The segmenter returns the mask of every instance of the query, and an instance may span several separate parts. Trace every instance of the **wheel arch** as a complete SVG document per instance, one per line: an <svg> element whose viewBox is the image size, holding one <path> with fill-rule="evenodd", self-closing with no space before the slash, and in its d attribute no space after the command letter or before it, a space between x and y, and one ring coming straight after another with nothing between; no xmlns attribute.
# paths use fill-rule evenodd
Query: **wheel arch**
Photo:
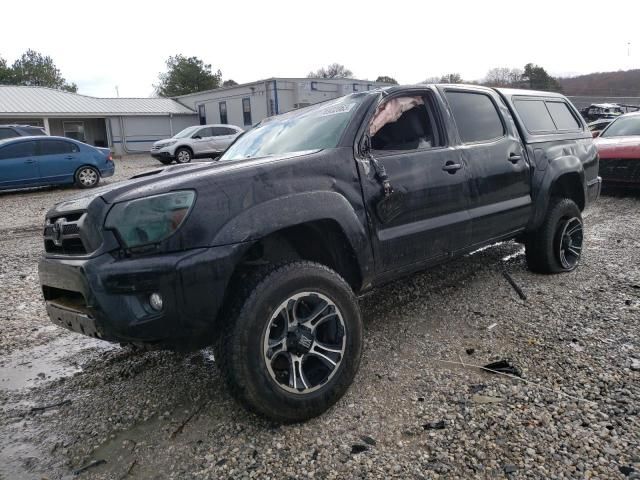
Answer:
<svg viewBox="0 0 640 480"><path fill-rule="evenodd" d="M547 213L551 198L556 197L568 198L574 201L578 206L581 212L585 207L586 203L586 189L584 168L579 158L575 156L566 156L555 159L551 162L546 170L545 174L537 188L537 194L535 198L533 217L528 227L529 231L534 229L541 225Z"/></svg>
<svg viewBox="0 0 640 480"><path fill-rule="evenodd" d="M262 259L271 262L293 259L303 259L317 262L325 265L339 273L351 286L355 291L361 290L373 272L373 259L365 223L358 216L345 197L336 192L311 192L284 197L261 203L245 210L224 225L217 233L212 241L212 245L220 245L244 242L250 243L240 263Z"/></svg>

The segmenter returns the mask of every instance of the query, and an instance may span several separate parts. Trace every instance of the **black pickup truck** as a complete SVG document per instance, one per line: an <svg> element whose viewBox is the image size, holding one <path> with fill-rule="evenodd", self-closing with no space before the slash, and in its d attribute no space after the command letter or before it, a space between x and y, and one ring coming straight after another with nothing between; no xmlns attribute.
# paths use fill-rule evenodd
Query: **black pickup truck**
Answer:
<svg viewBox="0 0 640 480"><path fill-rule="evenodd" d="M356 295L363 291L498 241L514 239L525 244L528 267L542 273L568 272L577 267L583 246L582 210L599 196L598 157L590 132L574 106L563 96L553 93L459 85L418 85L361 92L267 119L238 138L217 162L177 166L151 171L61 202L47 213L44 229L45 254L38 267L46 306L52 321L68 329L108 341L186 349L214 344L216 359L234 396L251 410L281 422L305 420L321 413L345 394L359 367L363 329Z"/></svg>

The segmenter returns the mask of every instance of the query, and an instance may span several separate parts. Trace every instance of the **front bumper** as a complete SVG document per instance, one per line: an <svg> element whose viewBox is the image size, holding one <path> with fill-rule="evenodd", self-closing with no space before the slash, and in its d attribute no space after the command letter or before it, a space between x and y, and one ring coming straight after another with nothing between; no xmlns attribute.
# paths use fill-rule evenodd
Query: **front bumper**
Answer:
<svg viewBox="0 0 640 480"><path fill-rule="evenodd" d="M160 160L173 160L175 159L175 155L171 152L167 151L160 151L162 150L155 151L151 150L150 155L154 158Z"/></svg>
<svg viewBox="0 0 640 480"><path fill-rule="evenodd" d="M600 158L599 165L599 173L606 185L635 186L640 186L640 159L628 159L624 158L606 159Z"/></svg>
<svg viewBox="0 0 640 480"><path fill-rule="evenodd" d="M114 342L154 344L175 347L198 348L211 343L215 336L214 320L223 303L225 290L237 261L244 250L243 244L195 249L172 253L135 258L118 258L108 253L89 259L43 258L39 264L39 274L48 313L54 323L76 332ZM160 293L164 300L161 312L154 311L149 304L149 295L155 292Z"/></svg>

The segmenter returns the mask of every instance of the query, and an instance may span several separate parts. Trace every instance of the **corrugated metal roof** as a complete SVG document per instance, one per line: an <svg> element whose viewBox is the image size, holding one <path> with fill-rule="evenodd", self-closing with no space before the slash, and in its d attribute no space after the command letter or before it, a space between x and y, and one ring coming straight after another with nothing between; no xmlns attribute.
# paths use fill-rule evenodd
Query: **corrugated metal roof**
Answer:
<svg viewBox="0 0 640 480"><path fill-rule="evenodd" d="M51 115L101 115L108 116L133 115L194 114L195 112L176 101L169 98L98 98L42 87L16 86L6 86L0 85L0 115L7 114L22 115L26 114Z"/></svg>

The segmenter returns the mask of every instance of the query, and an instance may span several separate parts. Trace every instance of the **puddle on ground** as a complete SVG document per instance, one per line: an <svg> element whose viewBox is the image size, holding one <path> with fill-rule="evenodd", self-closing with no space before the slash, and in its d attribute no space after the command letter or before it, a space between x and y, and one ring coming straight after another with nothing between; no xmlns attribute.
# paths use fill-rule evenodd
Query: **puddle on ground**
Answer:
<svg viewBox="0 0 640 480"><path fill-rule="evenodd" d="M45 382L70 376L83 370L78 360L78 354L84 351L96 348L102 350L117 348L117 346L107 342L75 334L67 334L45 344L17 351L5 357L0 359L0 390L16 390L35 387Z"/></svg>

